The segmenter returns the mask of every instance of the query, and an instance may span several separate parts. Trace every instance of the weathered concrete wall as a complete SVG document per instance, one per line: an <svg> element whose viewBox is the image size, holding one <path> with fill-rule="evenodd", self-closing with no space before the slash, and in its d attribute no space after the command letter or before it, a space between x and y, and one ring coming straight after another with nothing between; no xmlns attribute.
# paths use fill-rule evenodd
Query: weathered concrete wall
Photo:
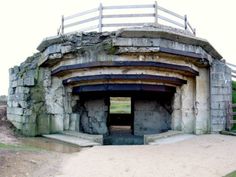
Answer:
<svg viewBox="0 0 236 177"><path fill-rule="evenodd" d="M10 80L8 100L7 118L14 124L17 129L21 130L23 134L29 136L33 136L44 133L49 133L49 116L46 112L44 91L43 82L45 80L44 69L38 67L38 61L40 57L40 54L35 54L34 56L30 57L23 63L19 66L14 67L9 70L10 74Z"/></svg>
<svg viewBox="0 0 236 177"><path fill-rule="evenodd" d="M232 87L231 70L224 62L216 60L214 60L211 67L211 77L210 75L211 83L210 89L211 93L211 104L210 102L211 108L211 132L218 132L225 129L226 127L226 121L227 107L229 103L232 103Z"/></svg>
<svg viewBox="0 0 236 177"><path fill-rule="evenodd" d="M106 134L108 133L107 122L108 113L109 109L108 100L104 99L96 99L94 100L87 100L83 102L80 109L81 111L81 125L82 131L86 132L84 133L95 134Z"/></svg>
<svg viewBox="0 0 236 177"><path fill-rule="evenodd" d="M167 109L160 104L158 100L135 100L134 103L134 135L154 134L160 133L168 130L171 129L171 113L167 111Z"/></svg>

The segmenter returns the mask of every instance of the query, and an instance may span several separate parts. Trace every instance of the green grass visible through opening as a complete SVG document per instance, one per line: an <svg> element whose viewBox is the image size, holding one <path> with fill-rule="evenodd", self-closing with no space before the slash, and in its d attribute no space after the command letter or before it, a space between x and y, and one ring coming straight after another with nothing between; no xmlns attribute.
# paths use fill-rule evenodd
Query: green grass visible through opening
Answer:
<svg viewBox="0 0 236 177"><path fill-rule="evenodd" d="M110 113L113 114L131 114L131 98L127 97L110 97Z"/></svg>

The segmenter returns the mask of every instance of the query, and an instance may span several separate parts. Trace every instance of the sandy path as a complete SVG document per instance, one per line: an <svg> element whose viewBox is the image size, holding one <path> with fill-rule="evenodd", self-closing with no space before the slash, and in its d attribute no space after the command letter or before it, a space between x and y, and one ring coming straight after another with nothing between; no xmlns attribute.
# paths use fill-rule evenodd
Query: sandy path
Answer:
<svg viewBox="0 0 236 177"><path fill-rule="evenodd" d="M184 141L171 144L154 145L146 146L104 146L96 147L74 154L62 164L63 168L60 177L105 177L196 177L221 177L232 171L236 170L236 137L219 135L204 135L202 136L198 136Z"/></svg>

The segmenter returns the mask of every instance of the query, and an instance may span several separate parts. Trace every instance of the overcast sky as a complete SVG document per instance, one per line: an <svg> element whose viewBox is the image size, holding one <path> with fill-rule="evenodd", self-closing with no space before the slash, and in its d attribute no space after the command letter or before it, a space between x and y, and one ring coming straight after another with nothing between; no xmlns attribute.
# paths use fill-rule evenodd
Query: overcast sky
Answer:
<svg viewBox="0 0 236 177"><path fill-rule="evenodd" d="M0 55L1 59L0 70L1 74L0 75L1 80L0 85L0 95L7 94L8 86L8 69L23 62L26 58L36 52L37 47L43 39L43 38L56 35L57 29L60 25L61 15L69 15L84 10L97 7L100 2L107 5L114 4L143 4L152 3L155 1L143 0L105 0L101 1L97 0L20 0L0 0ZM159 5L182 15L187 14L190 22L197 30L197 36L208 40L215 48L228 62L236 64L235 56L236 58L236 44L236 1L234 0L176 0L161 0L157 1Z"/></svg>

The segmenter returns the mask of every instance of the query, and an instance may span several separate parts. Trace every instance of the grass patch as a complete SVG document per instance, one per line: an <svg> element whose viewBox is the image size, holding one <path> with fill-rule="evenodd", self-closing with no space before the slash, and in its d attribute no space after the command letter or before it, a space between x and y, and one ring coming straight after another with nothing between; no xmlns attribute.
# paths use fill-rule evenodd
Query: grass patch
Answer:
<svg viewBox="0 0 236 177"><path fill-rule="evenodd" d="M131 100L130 98L120 97L111 97L110 100L110 113L113 114L131 114Z"/></svg>
<svg viewBox="0 0 236 177"><path fill-rule="evenodd" d="M0 143L0 150L16 151L24 151L37 152L42 151L42 149L30 146L21 145L17 145L5 144Z"/></svg>
<svg viewBox="0 0 236 177"><path fill-rule="evenodd" d="M232 172L229 174L223 177L236 177L236 171L235 171L233 172Z"/></svg>

